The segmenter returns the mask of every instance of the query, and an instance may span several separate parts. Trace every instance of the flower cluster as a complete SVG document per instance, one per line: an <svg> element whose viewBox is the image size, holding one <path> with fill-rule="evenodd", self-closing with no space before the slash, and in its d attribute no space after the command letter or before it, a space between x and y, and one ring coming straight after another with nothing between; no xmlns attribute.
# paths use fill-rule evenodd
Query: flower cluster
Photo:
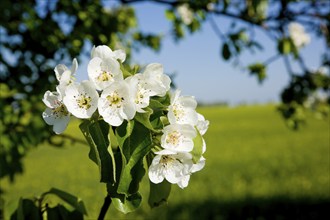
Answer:
<svg viewBox="0 0 330 220"><path fill-rule="evenodd" d="M298 49L305 46L310 43L310 37L305 31L303 26L298 23L294 22L291 22L289 25L288 29L289 31L289 35L292 40L292 41L296 48L298 48Z"/></svg>
<svg viewBox="0 0 330 220"><path fill-rule="evenodd" d="M191 174L200 170L205 166L205 159L202 155L198 161L193 162L191 152L194 148L194 140L197 135L204 135L208 128L209 122L200 114L196 112L197 103L193 96L180 96L180 91L177 90L171 97L171 102L168 108L168 114L167 114L170 124L164 127L162 136L161 137L161 144L162 150L156 152L157 156L153 160L149 170L149 177L152 182L159 183L166 179L169 183L177 184L181 189L187 186ZM206 145L204 139L202 139L203 144L202 147L202 153L204 153L206 149Z"/></svg>
<svg viewBox="0 0 330 220"><path fill-rule="evenodd" d="M202 169L205 163L205 158L201 155L205 152L206 146L203 136L208 128L208 121L200 114L196 112L197 101L191 96L180 96L180 90L170 94L171 79L163 71L163 65L156 63L148 64L142 73L124 74L125 70L121 64L126 58L125 52L121 50L112 51L108 46L101 46L93 47L87 69L89 80L77 82L75 76L78 66L77 59L73 60L71 69L62 64L57 65L54 70L58 84L55 92L47 91L44 95L43 101L47 107L42 115L46 123L53 126L54 133L60 134L65 130L72 116L82 119L89 119L95 114L111 126L116 127L121 126L124 121L134 120L136 114L144 114L150 105L150 100L154 97L170 97L170 103L164 111L168 121L162 128L158 137L158 144L153 147L154 156L149 168L149 178L154 183L159 183L166 179L169 183L177 184L182 188L187 186L191 174ZM201 143L201 151L197 157L193 156L192 152L195 148L197 138Z"/></svg>

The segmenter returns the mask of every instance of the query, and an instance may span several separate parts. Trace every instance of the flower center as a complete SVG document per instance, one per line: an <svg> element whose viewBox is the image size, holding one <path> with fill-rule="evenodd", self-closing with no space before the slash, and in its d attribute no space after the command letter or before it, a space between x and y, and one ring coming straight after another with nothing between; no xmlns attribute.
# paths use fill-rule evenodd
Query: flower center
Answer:
<svg viewBox="0 0 330 220"><path fill-rule="evenodd" d="M65 104L60 104L57 108L53 109L53 113L56 117L67 116L69 113L64 105Z"/></svg>
<svg viewBox="0 0 330 220"><path fill-rule="evenodd" d="M117 92L114 92L112 93L105 98L108 100L108 101L111 107L112 106L117 107L117 108L121 107L122 102L124 99L123 97L119 96Z"/></svg>
<svg viewBox="0 0 330 220"><path fill-rule="evenodd" d="M97 78L98 81L103 81L103 82L112 80L113 76L114 75L110 73L112 72L104 71L102 71L102 72Z"/></svg>
<svg viewBox="0 0 330 220"><path fill-rule="evenodd" d="M173 107L173 112L175 117L179 120L183 117L185 113L184 110L181 105L175 104Z"/></svg>
<svg viewBox="0 0 330 220"><path fill-rule="evenodd" d="M171 133L167 136L166 141L166 143L170 144L174 146L177 146L180 140L181 134L179 132L175 131Z"/></svg>
<svg viewBox="0 0 330 220"><path fill-rule="evenodd" d="M85 109L86 110L90 108L91 106L91 97L86 95L81 95L77 100L78 107L81 108Z"/></svg>
<svg viewBox="0 0 330 220"><path fill-rule="evenodd" d="M145 94L147 90L146 90L142 87L140 85L138 91L136 95L135 102L137 104L142 104L143 102L143 100L145 96Z"/></svg>
<svg viewBox="0 0 330 220"><path fill-rule="evenodd" d="M160 162L164 168L165 167L170 166L176 159L173 158L165 155L163 155L160 160Z"/></svg>

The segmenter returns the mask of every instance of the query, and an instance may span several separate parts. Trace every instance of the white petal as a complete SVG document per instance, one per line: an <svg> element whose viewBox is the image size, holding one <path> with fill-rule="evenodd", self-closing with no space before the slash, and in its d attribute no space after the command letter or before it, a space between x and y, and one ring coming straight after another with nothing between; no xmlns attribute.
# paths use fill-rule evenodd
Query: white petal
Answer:
<svg viewBox="0 0 330 220"><path fill-rule="evenodd" d="M102 116L104 117L104 121L105 121L111 125L114 126L119 126L123 123L124 119L118 114L109 114L111 115Z"/></svg>
<svg viewBox="0 0 330 220"><path fill-rule="evenodd" d="M125 105L123 109L124 112L127 118L125 119L129 120L133 119L135 115L136 111L134 106L133 103L129 103Z"/></svg>
<svg viewBox="0 0 330 220"><path fill-rule="evenodd" d="M201 157L198 163L192 165L192 167L190 171L192 173L199 171L204 168L205 164L205 158L203 157Z"/></svg>
<svg viewBox="0 0 330 220"><path fill-rule="evenodd" d="M56 120L56 119L53 115L53 110L51 108L47 108L42 114L42 116L45 122L49 125L54 125L54 124Z"/></svg>
<svg viewBox="0 0 330 220"><path fill-rule="evenodd" d="M163 65L158 63L152 63L148 65L145 69L144 74L148 76L150 75L159 74L163 74Z"/></svg>
<svg viewBox="0 0 330 220"><path fill-rule="evenodd" d="M165 170L165 179L169 182L173 184L178 183L180 180L182 176L179 175L181 170L183 169L183 167L180 163L179 161L174 161L170 164L172 165L168 165Z"/></svg>
<svg viewBox="0 0 330 220"><path fill-rule="evenodd" d="M54 123L53 130L56 134L59 134L63 132L67 127L70 120L70 116L65 116L61 118Z"/></svg>
<svg viewBox="0 0 330 220"><path fill-rule="evenodd" d="M52 108L56 108L59 104L59 100L61 99L59 93L55 92L46 91L44 95L43 100L42 100L47 107Z"/></svg>
<svg viewBox="0 0 330 220"><path fill-rule="evenodd" d="M204 116L198 113L197 112L198 120L197 125L196 125L201 135L204 135L208 129L209 125L209 121L207 120L205 120Z"/></svg>
<svg viewBox="0 0 330 220"><path fill-rule="evenodd" d="M177 152L169 149L163 149L163 150L156 152L155 153L155 154L160 155L172 155L177 154Z"/></svg>
<svg viewBox="0 0 330 220"><path fill-rule="evenodd" d="M121 60L121 62L124 62L126 58L126 54L124 50L118 49L120 50L116 50L114 52L113 50L114 58Z"/></svg>
<svg viewBox="0 0 330 220"><path fill-rule="evenodd" d="M71 72L73 74L75 74L76 70L77 72L78 67L78 63L76 58L74 58L72 63Z"/></svg>
<svg viewBox="0 0 330 220"><path fill-rule="evenodd" d="M54 69L56 77L56 78L59 82L61 78L61 76L63 73L64 72L69 69L67 67L67 66L63 64L58 64Z"/></svg>
<svg viewBox="0 0 330 220"><path fill-rule="evenodd" d="M203 137L202 139L203 143L202 148L202 154L204 154L206 150L206 143Z"/></svg>
<svg viewBox="0 0 330 220"><path fill-rule="evenodd" d="M177 89L174 93L171 94L171 102L170 102L172 105L177 101L180 96L181 91Z"/></svg>
<svg viewBox="0 0 330 220"><path fill-rule="evenodd" d="M192 96L183 96L179 98L179 102L182 106L186 108L190 108L195 109L197 107L197 103L194 97Z"/></svg>
<svg viewBox="0 0 330 220"><path fill-rule="evenodd" d="M154 165L152 164L149 168L148 174L149 176L150 181L157 184L163 181L164 179L164 177L162 171L161 166L157 164L158 165Z"/></svg>
<svg viewBox="0 0 330 220"><path fill-rule="evenodd" d="M182 177L178 183L177 183L179 187L183 189L183 188L187 187L190 179L190 175L186 175Z"/></svg>
<svg viewBox="0 0 330 220"><path fill-rule="evenodd" d="M94 46L92 50L91 55L92 58L97 57L101 58L102 59L106 58L111 56L112 52L112 51L108 46L104 45L101 45L96 47Z"/></svg>

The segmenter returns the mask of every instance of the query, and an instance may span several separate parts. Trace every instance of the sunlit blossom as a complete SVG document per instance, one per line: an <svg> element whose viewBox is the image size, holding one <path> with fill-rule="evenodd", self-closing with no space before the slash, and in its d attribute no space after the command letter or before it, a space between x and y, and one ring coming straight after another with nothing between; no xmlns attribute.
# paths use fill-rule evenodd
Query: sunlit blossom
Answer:
<svg viewBox="0 0 330 220"><path fill-rule="evenodd" d="M173 184L178 184L179 188L184 188L188 185L190 178L191 174L200 170L204 167L205 163L205 158L202 157L196 164L193 163L191 154L187 153L183 153L161 154L165 151L161 152L156 152L156 155L153 160L151 165L150 165L148 174L150 181L157 184L161 182L165 179L169 182Z"/></svg>
<svg viewBox="0 0 330 220"><path fill-rule="evenodd" d="M300 48L304 46L305 46L310 43L310 37L305 31L304 27L300 24L295 22L291 22L289 25L288 30L289 28L289 35L293 42L296 48Z"/></svg>
<svg viewBox="0 0 330 220"><path fill-rule="evenodd" d="M75 81L75 75L78 68L78 63L76 58L74 58L72 64L71 69L69 69L66 65L62 64L58 64L54 69L55 75L59 83L57 87L57 90L63 97L65 92L66 87Z"/></svg>
<svg viewBox="0 0 330 220"><path fill-rule="evenodd" d="M142 74L146 83L147 83L149 89L151 90L150 95L153 96L165 96L165 95L170 89L171 80L167 75L162 72L164 72L163 67L161 64L157 63L152 63L147 66Z"/></svg>
<svg viewBox="0 0 330 220"><path fill-rule="evenodd" d="M128 120L132 119L135 115L136 111L133 103L133 99L131 93L128 83L125 81L118 81L120 82L115 82L105 89L103 91L99 100L98 105L98 110L100 114L107 123L114 126L118 126L122 124L125 119Z"/></svg>
<svg viewBox="0 0 330 220"><path fill-rule="evenodd" d="M169 109L168 116L169 122L172 124L176 123L179 124L189 124L194 126L197 124L198 120L198 116L196 111L197 103L194 97L192 96L180 96L180 92L178 89L171 97L171 103L168 109Z"/></svg>
<svg viewBox="0 0 330 220"><path fill-rule="evenodd" d="M102 45L95 47L95 45L92 49L91 54L91 58L100 57L98 58L105 59L111 58L114 59L119 60L122 62L124 62L126 58L126 54L124 50L118 49L120 50L111 50L108 46L104 45Z"/></svg>
<svg viewBox="0 0 330 220"><path fill-rule="evenodd" d="M64 103L70 113L78 118L90 118L93 114L97 108L98 99L99 97L97 92L95 88L91 82L86 80L80 83L74 83L69 85L66 89L65 94L66 94L63 100Z"/></svg>
<svg viewBox="0 0 330 220"><path fill-rule="evenodd" d="M46 110L42 113L42 116L45 121L48 125L53 125L53 131L57 134L59 134L63 132L66 128L70 120L70 114L64 104L62 100L62 96L57 92L53 92L47 91L44 95L43 101L46 106L47 106Z"/></svg>
<svg viewBox="0 0 330 220"><path fill-rule="evenodd" d="M148 106L149 106L150 97L152 94L152 90L151 90L149 85L146 81L144 75L140 74L136 74L134 75L126 78L125 81L127 81L131 89L134 103L137 112L144 113L142 112L146 112L142 109Z"/></svg>
<svg viewBox="0 0 330 220"><path fill-rule="evenodd" d="M95 57L89 62L87 69L89 78L94 84L96 89L101 90L105 89L108 86L113 82L123 80L123 75L119 65L118 61L110 57L105 58L101 59L100 57Z"/></svg>
<svg viewBox="0 0 330 220"><path fill-rule="evenodd" d="M177 7L177 11L182 20L184 24L189 25L192 23L194 16L193 12L190 10L192 9L190 9L188 4L181 4L181 5Z"/></svg>
<svg viewBox="0 0 330 220"><path fill-rule="evenodd" d="M170 150L176 152L189 152L193 149L194 145L193 139L197 136L196 131L194 127L190 125L186 124L183 125L179 124L171 124L163 128L163 134L161 138L161 146L165 149Z"/></svg>

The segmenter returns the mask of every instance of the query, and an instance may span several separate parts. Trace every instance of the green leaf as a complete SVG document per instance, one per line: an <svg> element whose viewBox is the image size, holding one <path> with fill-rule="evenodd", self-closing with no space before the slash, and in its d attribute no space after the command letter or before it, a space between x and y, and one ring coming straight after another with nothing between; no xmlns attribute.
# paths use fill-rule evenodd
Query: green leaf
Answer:
<svg viewBox="0 0 330 220"><path fill-rule="evenodd" d="M114 197L119 194L117 193L119 181L122 173L123 168L125 167L126 161L126 160L121 150L121 148L117 148L114 152L115 163L116 169L116 179L117 181L113 183L107 183L107 190L108 194L112 197Z"/></svg>
<svg viewBox="0 0 330 220"><path fill-rule="evenodd" d="M118 192L126 195L131 194L136 192L138 188L138 185L144 174L144 170L142 161L145 155L149 153L151 149L151 144L152 144L150 131L140 123L136 122L132 134L128 137L126 139L122 146L123 149L127 149L125 151L130 151L126 154L130 157L126 157L127 163L122 172L122 175L119 182L118 188ZM142 172L142 177L140 176Z"/></svg>
<svg viewBox="0 0 330 220"><path fill-rule="evenodd" d="M159 120L162 115L163 115L162 111L158 110L154 113L154 111L149 107L148 107L144 109L145 111L145 113L139 113L137 112L135 116L135 120L137 121L150 130L157 133L161 132L161 129L164 127L158 123L162 122L160 121ZM160 104L162 104L157 101L155 99L154 102L158 102Z"/></svg>
<svg viewBox="0 0 330 220"><path fill-rule="evenodd" d="M166 10L165 13L166 18L171 21L175 20L175 15L173 11L174 10Z"/></svg>
<svg viewBox="0 0 330 220"><path fill-rule="evenodd" d="M119 62L121 71L122 71L124 78L126 78L132 75L128 70L127 72L127 70L121 62Z"/></svg>
<svg viewBox="0 0 330 220"><path fill-rule="evenodd" d="M84 205L83 201L79 198L75 196L64 191L60 190L56 188L51 188L48 192L44 193L44 195L49 194L53 194L57 196L75 209L81 213L87 215L87 212Z"/></svg>
<svg viewBox="0 0 330 220"><path fill-rule="evenodd" d="M166 110L168 105L164 105L163 102L162 104L160 100L158 100L151 98L149 104L149 108L153 109L151 110L157 110L155 109L162 110Z"/></svg>
<svg viewBox="0 0 330 220"><path fill-rule="evenodd" d="M150 189L148 203L151 208L157 207L163 204L166 204L171 191L171 183L168 183L170 182L164 180L164 181L158 184L157 184L150 182L149 181Z"/></svg>
<svg viewBox="0 0 330 220"><path fill-rule="evenodd" d="M106 122L102 120L103 121L96 121L91 123L87 122L81 123L80 127L84 135L90 146L90 150L89 157L98 165L100 173L100 182L116 182L116 169L115 164L114 157L109 139L108 140L110 126Z"/></svg>
<svg viewBox="0 0 330 220"><path fill-rule="evenodd" d="M126 159L130 157L130 149L127 147L123 147L126 140L132 133L134 127L135 121L133 120L129 120L131 121L124 121L123 124L116 128L116 133L117 141Z"/></svg>
<svg viewBox="0 0 330 220"><path fill-rule="evenodd" d="M266 74L266 66L264 64L260 63L254 63L256 64L252 64L248 66L248 68L250 72L251 75L256 75L258 78L259 83L262 83L264 79L265 79L267 75Z"/></svg>
<svg viewBox="0 0 330 220"><path fill-rule="evenodd" d="M13 220L18 220L33 219L37 220L41 219L40 213L38 208L32 200L28 199L24 199L20 198L18 207L13 214L12 214L10 219Z"/></svg>
<svg viewBox="0 0 330 220"><path fill-rule="evenodd" d="M231 53L228 43L224 43L222 49L222 56L224 59L225 60L229 60L231 56Z"/></svg>
<svg viewBox="0 0 330 220"><path fill-rule="evenodd" d="M292 52L293 48L292 47L292 43L290 39L288 38L283 38L278 41L278 50L281 54L286 55Z"/></svg>
<svg viewBox="0 0 330 220"><path fill-rule="evenodd" d="M96 155L96 152L93 140L90 135L89 132L89 126L91 122L86 120L79 125L79 127L84 136L90 147L89 158L93 161L98 165L98 159Z"/></svg>
<svg viewBox="0 0 330 220"><path fill-rule="evenodd" d="M119 196L115 198L112 198L112 202L115 208L120 211L126 214L127 213L134 211L140 206L142 199L141 195L139 193L135 193L126 197L123 195Z"/></svg>
<svg viewBox="0 0 330 220"><path fill-rule="evenodd" d="M164 124L164 120L163 122L162 118L166 118L167 120L167 117L165 116L163 111L154 111L154 112L150 117L150 123L152 127L156 130L160 131L168 124Z"/></svg>
<svg viewBox="0 0 330 220"><path fill-rule="evenodd" d="M47 210L47 220L56 220L60 219L65 220L69 220L73 219L78 220L83 220L83 216L84 217L82 213L76 210L71 211L69 210L64 206L60 204L56 205L58 206L52 208L48 207L47 206L46 212Z"/></svg>
<svg viewBox="0 0 330 220"><path fill-rule="evenodd" d="M192 151L191 150L192 158L193 162L196 163L199 161L202 155L203 140L202 136L199 132L197 128L196 130L197 131L197 135L194 139L193 141L194 143L194 147Z"/></svg>

